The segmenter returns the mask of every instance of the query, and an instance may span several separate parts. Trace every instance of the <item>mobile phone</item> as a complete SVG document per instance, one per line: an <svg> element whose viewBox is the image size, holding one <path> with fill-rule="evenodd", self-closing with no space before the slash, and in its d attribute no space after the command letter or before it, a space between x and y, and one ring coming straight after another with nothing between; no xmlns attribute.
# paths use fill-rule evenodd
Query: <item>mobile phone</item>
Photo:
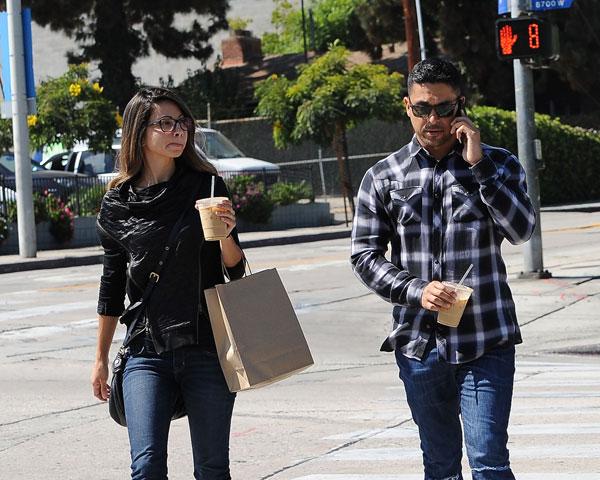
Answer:
<svg viewBox="0 0 600 480"><path fill-rule="evenodd" d="M464 99L460 99L459 101L457 113L456 115L457 117L466 116L465 105ZM465 134L462 134L460 138L458 140L461 144L466 146L466 144L467 138Z"/></svg>
<svg viewBox="0 0 600 480"><path fill-rule="evenodd" d="M459 101L457 113L456 117L457 116L466 116L465 105L465 104L464 100L460 99Z"/></svg>

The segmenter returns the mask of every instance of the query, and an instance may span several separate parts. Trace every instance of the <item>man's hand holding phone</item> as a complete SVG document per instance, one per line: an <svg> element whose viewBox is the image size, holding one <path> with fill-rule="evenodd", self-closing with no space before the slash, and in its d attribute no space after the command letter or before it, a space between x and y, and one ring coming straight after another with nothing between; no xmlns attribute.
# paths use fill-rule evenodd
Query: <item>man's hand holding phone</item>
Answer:
<svg viewBox="0 0 600 480"><path fill-rule="evenodd" d="M481 145L480 133L473 123L466 115L461 104L457 115L451 123L451 134L456 136L457 140L463 145L462 155L464 160L471 165L474 165L480 161L483 156Z"/></svg>

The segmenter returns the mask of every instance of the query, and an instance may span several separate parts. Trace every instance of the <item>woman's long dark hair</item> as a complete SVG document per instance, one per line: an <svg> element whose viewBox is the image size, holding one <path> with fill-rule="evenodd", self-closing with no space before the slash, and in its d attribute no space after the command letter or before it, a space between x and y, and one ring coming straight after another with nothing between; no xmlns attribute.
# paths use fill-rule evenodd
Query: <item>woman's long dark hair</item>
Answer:
<svg viewBox="0 0 600 480"><path fill-rule="evenodd" d="M117 157L117 176L109 182L108 189L117 187L140 173L143 167L144 161L142 141L150 117L157 103L164 101L170 101L177 105L185 116L194 119L194 128L188 131L187 141L183 151L178 161L197 171L208 172L217 175L215 167L209 163L205 156L195 148L194 140L195 132L195 120L189 108L180 97L168 89L159 87L147 87L139 90L128 103L124 111L122 131L121 149Z"/></svg>

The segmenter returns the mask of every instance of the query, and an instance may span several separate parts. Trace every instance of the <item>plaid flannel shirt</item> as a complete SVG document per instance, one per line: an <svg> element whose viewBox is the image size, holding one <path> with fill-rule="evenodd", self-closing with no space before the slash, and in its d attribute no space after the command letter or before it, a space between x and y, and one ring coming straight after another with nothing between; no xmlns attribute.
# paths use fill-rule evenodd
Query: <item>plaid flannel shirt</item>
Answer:
<svg viewBox="0 0 600 480"><path fill-rule="evenodd" d="M400 349L405 356L421 359L431 335L435 335L439 355L450 363L464 363L477 358L496 346L521 343L521 337L505 267L501 254L501 243L505 238L513 244L523 243L529 239L535 227L535 214L526 191L525 173L516 157L506 150L483 144L483 159L472 167L462 157L460 143L439 163L425 151L414 136L412 141L400 150L374 165L365 175L361 183L353 226L351 261L355 273L365 285L385 300L393 304L393 330L382 346L382 350ZM436 323L437 313L421 307L421 296L426 285L433 280L458 281L472 262L474 268L464 283L474 289L458 328L451 328ZM385 256L390 242L392 248L390 261Z"/></svg>

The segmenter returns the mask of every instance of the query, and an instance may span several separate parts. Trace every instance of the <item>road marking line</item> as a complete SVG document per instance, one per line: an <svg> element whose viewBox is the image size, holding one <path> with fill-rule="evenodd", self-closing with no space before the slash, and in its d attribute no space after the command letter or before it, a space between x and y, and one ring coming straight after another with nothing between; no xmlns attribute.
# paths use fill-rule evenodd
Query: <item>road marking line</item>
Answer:
<svg viewBox="0 0 600 480"><path fill-rule="evenodd" d="M592 224L572 227L564 227L545 230L544 229L544 233L552 233L561 232L576 231L583 230L600 228L600 223L594 223L596 224Z"/></svg>
<svg viewBox="0 0 600 480"><path fill-rule="evenodd" d="M578 445L534 446L523 446L517 447L509 445L510 455L511 459L540 459L549 458L553 459L560 458L600 458L600 444L590 444L586 445L576 444ZM383 461L406 460L420 460L422 456L421 450L417 448L370 448L365 449L351 449L335 452L325 457L326 460L333 461ZM463 455L467 454L463 451Z"/></svg>
<svg viewBox="0 0 600 480"><path fill-rule="evenodd" d="M531 424L509 425L509 436L530 435L572 435L600 434L600 423L583 423L579 424L569 423L557 423L553 424ZM350 440L371 438L380 439L394 439L417 438L418 434L417 426L387 429L381 432L379 429L362 430L339 434L325 437L325 440Z"/></svg>
<svg viewBox="0 0 600 480"><path fill-rule="evenodd" d="M86 301L88 302L64 303L38 307L4 312L0 312L0 322L15 320L19 320L25 318L50 315L61 314L69 311L94 309L97 305L97 301Z"/></svg>
<svg viewBox="0 0 600 480"><path fill-rule="evenodd" d="M371 474L316 474L293 478L293 480L423 480L423 473L418 474L395 474L391 475ZM578 473L574 474L568 473L532 473L518 474L519 480L598 480L599 476L597 472L595 473Z"/></svg>
<svg viewBox="0 0 600 480"><path fill-rule="evenodd" d="M47 337L63 333L66 331L75 329L88 328L96 326L98 321L96 317L91 319L80 320L60 325L51 325L31 327L5 331L0 333L0 340L4 339L11 340L18 340L40 338Z"/></svg>

